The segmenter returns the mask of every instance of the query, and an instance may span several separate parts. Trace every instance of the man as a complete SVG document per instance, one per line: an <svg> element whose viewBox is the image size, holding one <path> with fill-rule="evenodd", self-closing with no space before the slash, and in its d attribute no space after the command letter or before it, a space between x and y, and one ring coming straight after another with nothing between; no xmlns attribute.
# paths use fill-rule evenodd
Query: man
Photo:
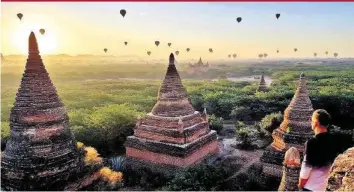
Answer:
<svg viewBox="0 0 354 192"><path fill-rule="evenodd" d="M308 140L305 145L305 153L300 173L299 185L299 189L305 191L325 191L330 171L331 166L335 158L341 153L342 153L352 145L352 138L328 133L328 127L330 123L331 118L329 114L324 109L321 109L314 111L311 121L312 130L314 131L315 137Z"/></svg>

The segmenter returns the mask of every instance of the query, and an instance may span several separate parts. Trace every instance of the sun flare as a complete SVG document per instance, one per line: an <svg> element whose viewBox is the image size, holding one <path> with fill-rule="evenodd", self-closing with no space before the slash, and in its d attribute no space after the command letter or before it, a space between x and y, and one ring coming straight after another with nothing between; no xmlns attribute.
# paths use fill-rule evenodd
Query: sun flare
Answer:
<svg viewBox="0 0 354 192"><path fill-rule="evenodd" d="M55 53L58 47L58 43L56 33L45 28L44 28L46 31L43 35L38 31L42 28L38 26L32 26L24 25L19 28L21 29L14 33L13 38L13 43L16 47L22 54L26 54L28 51L28 38L31 31L35 33L37 40L40 52L43 54L51 54Z"/></svg>

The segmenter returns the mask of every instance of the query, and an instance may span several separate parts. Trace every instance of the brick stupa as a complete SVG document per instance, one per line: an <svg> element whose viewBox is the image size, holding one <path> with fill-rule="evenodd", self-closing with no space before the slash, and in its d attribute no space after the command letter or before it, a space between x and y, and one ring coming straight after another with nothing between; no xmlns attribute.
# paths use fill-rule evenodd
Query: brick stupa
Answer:
<svg viewBox="0 0 354 192"><path fill-rule="evenodd" d="M295 94L291 101L291 102L284 112L284 119L279 128L274 130L272 135L273 139L273 143L266 149L261 158L263 165L263 172L270 175L281 177L282 164L284 157L284 153L291 147L296 147L300 151L301 155L304 151L305 146L304 145L306 141L314 135L313 130L312 132L310 121L313 111L312 104L307 89L305 75L301 73L300 78L300 82Z"/></svg>
<svg viewBox="0 0 354 192"><path fill-rule="evenodd" d="M11 133L4 152L1 155L1 188L5 190L19 190L23 191L32 190L63 190L67 181L74 181L79 176L83 163L80 158L80 154L76 146L76 142L69 128L69 119L64 105L60 100L47 72L40 56L37 41L32 31L29 37L29 53L23 77L10 116L10 127Z"/></svg>
<svg viewBox="0 0 354 192"><path fill-rule="evenodd" d="M259 83L259 85L257 89L257 92L267 92L268 90L264 77L264 74L262 74L261 79Z"/></svg>
<svg viewBox="0 0 354 192"><path fill-rule="evenodd" d="M128 137L125 144L126 150L127 162L135 168L143 167L147 167L157 171L167 173L170 169L174 170L187 167L198 163L207 157L215 154L218 150L217 136L215 131L210 130L206 114L201 114L193 108L188 99L186 91L182 84L180 77L176 69L174 55L170 54L169 63L166 75L158 94L158 100L150 113L143 119L139 119L134 130L134 135Z"/></svg>

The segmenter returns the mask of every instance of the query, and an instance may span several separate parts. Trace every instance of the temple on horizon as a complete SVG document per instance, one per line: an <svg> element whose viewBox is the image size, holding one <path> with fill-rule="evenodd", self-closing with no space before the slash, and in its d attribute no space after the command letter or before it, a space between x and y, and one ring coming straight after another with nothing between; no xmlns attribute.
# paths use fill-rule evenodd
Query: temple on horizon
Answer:
<svg viewBox="0 0 354 192"><path fill-rule="evenodd" d="M126 150L127 162L135 168L146 167L161 172L165 173L172 169L184 168L199 163L204 159L218 152L218 148L217 135L215 131L209 129L209 125L206 112L201 114L193 108L188 99L186 90L182 84L180 77L176 69L174 56L171 52L168 68L164 80L158 94L158 100L150 113L143 119L139 119L134 130L134 135L128 137L125 144Z"/></svg>
<svg viewBox="0 0 354 192"><path fill-rule="evenodd" d="M313 137L314 134L311 128L310 120L312 116L313 110L312 104L307 89L305 75L302 73L300 76L300 82L297 89L295 94L292 99L289 105L284 112L284 119L279 128L274 130L272 135L273 139L273 143L266 149L261 158L263 166L263 172L266 174L281 177L282 173L282 163L284 159L284 155L287 150L291 147L296 147L302 154L305 148L304 144L309 138Z"/></svg>

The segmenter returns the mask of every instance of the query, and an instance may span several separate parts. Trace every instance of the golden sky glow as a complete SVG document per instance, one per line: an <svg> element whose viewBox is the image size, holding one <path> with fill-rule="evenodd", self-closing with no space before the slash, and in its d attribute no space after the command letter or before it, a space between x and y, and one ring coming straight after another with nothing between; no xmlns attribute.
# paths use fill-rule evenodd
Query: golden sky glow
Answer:
<svg viewBox="0 0 354 192"><path fill-rule="evenodd" d="M105 55L103 48L109 48L106 54L115 56L132 55L148 58L146 51L152 51L150 58L157 59L166 58L170 52L180 51L179 57L183 59L197 58L202 57L206 59L226 59L228 54L236 53L240 58L254 58L261 53L267 53L269 58L292 57L312 57L313 53L317 52L319 57L323 57L327 49L332 56L334 52L338 52L340 57L354 57L354 28L350 16L354 19L353 4L320 4L310 3L306 4L294 3L281 4L270 3L264 4L254 3L136 3L2 3L2 31L1 52L5 54L27 54L28 38L30 31L35 31L39 44L41 54L86 54ZM119 14L120 8L125 8L128 12L124 20ZM282 15L278 21L274 17L274 13L281 9ZM239 24L234 20L240 14L244 20ZM21 22L15 15L20 11L24 16ZM43 37L39 32L40 27L47 31ZM158 48L153 44L158 39L161 43ZM209 47L214 49L212 54L208 52ZM296 47L300 51L296 53L292 50ZM186 54L186 48L191 48L190 52ZM128 41L128 46L124 46L124 41ZM166 46L168 42L172 43L171 47ZM276 54L278 48L280 53Z"/></svg>

